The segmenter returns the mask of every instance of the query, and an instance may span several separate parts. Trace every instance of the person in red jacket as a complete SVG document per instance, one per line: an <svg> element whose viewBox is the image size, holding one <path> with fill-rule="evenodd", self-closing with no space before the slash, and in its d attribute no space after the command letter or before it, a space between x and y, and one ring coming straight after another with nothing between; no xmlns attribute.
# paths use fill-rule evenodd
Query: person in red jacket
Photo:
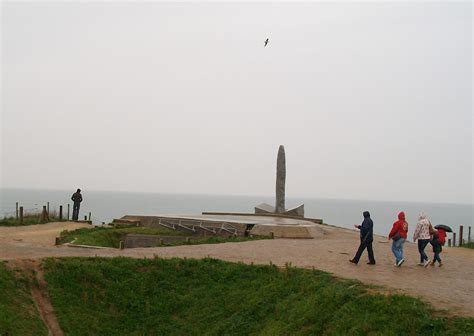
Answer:
<svg viewBox="0 0 474 336"><path fill-rule="evenodd" d="M403 245L407 238L408 228L408 224L405 218L405 214L402 210L398 215L398 220L392 224L393 226L389 234L388 239L393 239L392 247L392 251L396 259L396 266L399 267L404 263L403 252Z"/></svg>

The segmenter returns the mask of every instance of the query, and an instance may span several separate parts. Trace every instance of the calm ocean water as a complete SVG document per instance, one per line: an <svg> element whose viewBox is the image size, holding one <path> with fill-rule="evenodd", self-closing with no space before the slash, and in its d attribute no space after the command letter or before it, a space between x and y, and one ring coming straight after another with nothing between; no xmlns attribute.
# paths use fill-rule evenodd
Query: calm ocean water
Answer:
<svg viewBox="0 0 474 336"><path fill-rule="evenodd" d="M362 220L362 211L369 210L374 223L374 232L383 235L387 235L399 211L405 211L410 227L409 235L411 239L419 211L425 211L433 224L445 224L450 226L457 232L460 224L466 226L474 226L474 208L472 204L449 204L427 203L395 202L360 200L342 200L307 198L287 198L286 203L287 207L292 207L304 203L306 217L317 218L322 218L325 223L343 227L352 228L354 224L360 224ZM81 205L80 214L81 218L91 212L93 222L99 224L103 222L107 223L115 219L128 214L199 214L203 211L253 212L254 206L263 202L274 204L273 197L176 194L86 191L82 192L84 200ZM0 216L15 215L15 202L19 202L26 211L38 211L50 201L50 210L58 210L61 204L66 211L72 193L76 190L66 191L11 189L0 189ZM465 236L467 240L467 229L465 229Z"/></svg>

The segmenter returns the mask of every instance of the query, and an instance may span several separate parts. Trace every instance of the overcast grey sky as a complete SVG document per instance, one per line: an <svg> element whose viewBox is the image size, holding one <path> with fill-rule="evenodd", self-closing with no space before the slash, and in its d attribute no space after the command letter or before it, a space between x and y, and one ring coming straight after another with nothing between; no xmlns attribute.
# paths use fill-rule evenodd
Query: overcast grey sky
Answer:
<svg viewBox="0 0 474 336"><path fill-rule="evenodd" d="M274 195L276 156L280 144L285 145L287 165L287 196L360 199L453 202L472 203L473 182L472 51L472 3L468 1L456 3L268 3L113 3L73 2L32 3L2 2L2 186L20 188L151 191L155 192L266 195ZM271 40L266 48L262 43L267 37Z"/></svg>

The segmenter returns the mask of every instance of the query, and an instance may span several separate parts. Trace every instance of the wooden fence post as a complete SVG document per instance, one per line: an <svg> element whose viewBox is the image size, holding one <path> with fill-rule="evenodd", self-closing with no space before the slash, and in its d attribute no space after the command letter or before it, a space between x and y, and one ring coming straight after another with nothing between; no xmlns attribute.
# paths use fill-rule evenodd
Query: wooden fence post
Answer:
<svg viewBox="0 0 474 336"><path fill-rule="evenodd" d="M459 228L459 246L462 246L463 244L463 225L460 225Z"/></svg>
<svg viewBox="0 0 474 336"><path fill-rule="evenodd" d="M23 210L23 206L20 206L19 210L19 214L20 224L23 224L23 213L24 215Z"/></svg>
<svg viewBox="0 0 474 336"><path fill-rule="evenodd" d="M69 222L70 216L70 205L68 202L67 207L67 219Z"/></svg>
<svg viewBox="0 0 474 336"><path fill-rule="evenodd" d="M18 202L16 202L16 220L20 219L19 218L19 213Z"/></svg>
<svg viewBox="0 0 474 336"><path fill-rule="evenodd" d="M63 217L63 207L61 204L59 207L59 220L62 221Z"/></svg>
<svg viewBox="0 0 474 336"><path fill-rule="evenodd" d="M91 219L91 212L89 212L88 217L89 222Z"/></svg>
<svg viewBox="0 0 474 336"><path fill-rule="evenodd" d="M41 217L41 221L45 221L46 220L47 206L43 206L43 209Z"/></svg>
<svg viewBox="0 0 474 336"><path fill-rule="evenodd" d="M452 243L451 245L451 238L449 238L448 241L448 247L451 247Z"/></svg>
<svg viewBox="0 0 474 336"><path fill-rule="evenodd" d="M457 233L453 232L453 247L456 246L456 234Z"/></svg>
<svg viewBox="0 0 474 336"><path fill-rule="evenodd" d="M471 226L469 226L468 229L468 240L467 238L469 244L471 241Z"/></svg>
<svg viewBox="0 0 474 336"><path fill-rule="evenodd" d="M47 202L47 213L49 217L50 208L49 206L49 202Z"/></svg>

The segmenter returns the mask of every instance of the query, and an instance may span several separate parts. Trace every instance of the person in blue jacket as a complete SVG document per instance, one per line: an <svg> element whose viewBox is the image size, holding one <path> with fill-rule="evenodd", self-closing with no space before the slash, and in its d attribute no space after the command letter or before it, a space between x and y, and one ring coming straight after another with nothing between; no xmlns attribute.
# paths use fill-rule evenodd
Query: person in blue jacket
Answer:
<svg viewBox="0 0 474 336"><path fill-rule="evenodd" d="M372 244L373 240L373 222L368 211L364 211L363 214L364 219L361 225L353 225L360 230L360 244L358 249L353 259L349 260L351 263L358 264L358 263L363 252L367 247L367 249L369 260L366 264L372 265L376 264L374 256Z"/></svg>

